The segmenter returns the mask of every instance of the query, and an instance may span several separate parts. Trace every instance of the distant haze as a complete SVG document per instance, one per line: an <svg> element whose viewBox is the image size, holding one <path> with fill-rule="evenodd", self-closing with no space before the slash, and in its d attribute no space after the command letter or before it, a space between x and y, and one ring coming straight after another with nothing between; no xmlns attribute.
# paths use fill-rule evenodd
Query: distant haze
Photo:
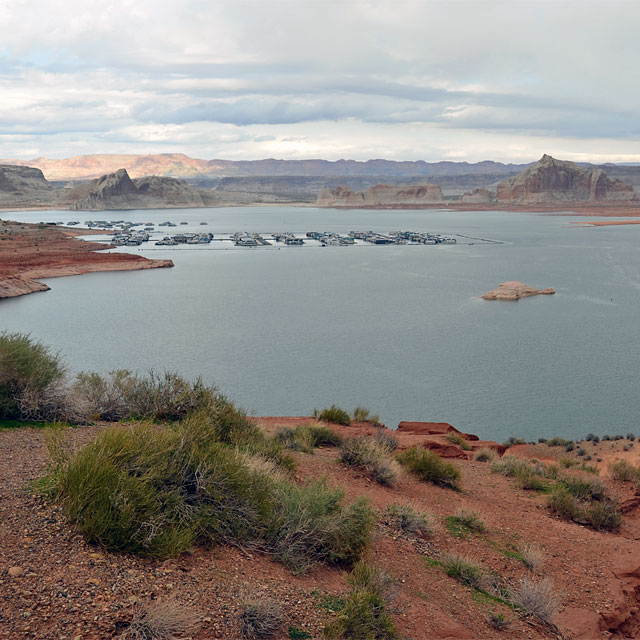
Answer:
<svg viewBox="0 0 640 640"><path fill-rule="evenodd" d="M67 157L99 153L184 153L197 158L238 160L268 158L372 159L532 162L545 152L571 161L640 163L640 87L637 80L640 4L631 0L552 1L298 0L186 0L174 4L145 0L4 0L0 5L0 155L6 158Z"/></svg>

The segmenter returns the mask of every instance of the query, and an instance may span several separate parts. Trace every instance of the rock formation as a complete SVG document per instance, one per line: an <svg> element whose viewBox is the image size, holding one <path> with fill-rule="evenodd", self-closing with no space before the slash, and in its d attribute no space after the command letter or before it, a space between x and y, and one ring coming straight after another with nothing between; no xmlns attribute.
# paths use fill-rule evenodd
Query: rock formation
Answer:
<svg viewBox="0 0 640 640"><path fill-rule="evenodd" d="M486 300L516 300L525 297L542 294L548 295L555 294L555 290L551 288L540 290L518 281L507 281L499 284L498 288L490 291L482 295L482 298Z"/></svg>
<svg viewBox="0 0 640 640"><path fill-rule="evenodd" d="M0 206L13 206L44 205L50 203L53 193L53 188L46 180L41 170L36 168L7 165L0 165Z"/></svg>
<svg viewBox="0 0 640 640"><path fill-rule="evenodd" d="M633 186L617 180L610 180L603 169L597 168L584 168L572 162L560 161L545 154L540 160L515 176L506 179L498 184L497 199L500 204L526 204L568 202L603 202L636 200L636 195Z"/></svg>
<svg viewBox="0 0 640 640"><path fill-rule="evenodd" d="M470 192L464 193L459 201L463 204L487 204L491 202L491 195L489 191L485 188L477 188Z"/></svg>
<svg viewBox="0 0 640 640"><path fill-rule="evenodd" d="M80 185L71 189L64 199L69 202L69 208L73 210L134 209L151 208L182 207L204 207L203 199L198 192L183 181L172 178L153 176L132 180L125 169L120 169L114 173L105 175L89 183Z"/></svg>
<svg viewBox="0 0 640 640"><path fill-rule="evenodd" d="M367 207L404 205L415 206L443 203L444 199L440 185L425 183L411 185L399 185L379 184L362 191L353 191L346 187L338 187L334 189L325 189L319 193L316 204L320 206L328 206L335 207L344 206Z"/></svg>

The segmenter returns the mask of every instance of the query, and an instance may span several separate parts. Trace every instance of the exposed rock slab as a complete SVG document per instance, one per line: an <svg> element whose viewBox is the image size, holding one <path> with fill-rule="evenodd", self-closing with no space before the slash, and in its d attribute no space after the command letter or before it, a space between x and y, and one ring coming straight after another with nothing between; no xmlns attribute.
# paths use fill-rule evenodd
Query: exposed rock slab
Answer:
<svg viewBox="0 0 640 640"><path fill-rule="evenodd" d="M10 298L37 292L50 290L50 287L42 283L32 279L17 277L8 277L4 278L0 278L0 299Z"/></svg>
<svg viewBox="0 0 640 640"><path fill-rule="evenodd" d="M638 200L633 186L618 180L611 180L602 168L584 168L575 163L557 160L545 154L539 161L512 177L506 179L499 183L497 189L497 199L500 204L526 204L564 202L609 202Z"/></svg>
<svg viewBox="0 0 640 640"><path fill-rule="evenodd" d="M517 281L509 281L498 284L498 288L487 292L480 297L486 300L517 300L524 297L539 295L550 295L555 294L555 290L551 288L540 290L533 287Z"/></svg>

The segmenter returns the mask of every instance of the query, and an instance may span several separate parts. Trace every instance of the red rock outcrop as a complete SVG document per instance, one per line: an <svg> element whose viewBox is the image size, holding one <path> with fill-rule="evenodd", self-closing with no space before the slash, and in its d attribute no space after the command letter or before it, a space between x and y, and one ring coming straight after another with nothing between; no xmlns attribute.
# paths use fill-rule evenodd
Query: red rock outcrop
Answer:
<svg viewBox="0 0 640 640"><path fill-rule="evenodd" d="M517 300L524 297L532 296L541 294L546 295L551 295L555 294L555 290L551 288L540 290L518 281L507 281L499 284L498 288L487 292L480 297L486 300Z"/></svg>
<svg viewBox="0 0 640 640"><path fill-rule="evenodd" d="M445 202L440 185L426 183L411 185L401 185L379 184L369 188L365 191L352 191L347 186L334 189L325 189L319 193L316 203L320 206L338 207L343 206L358 206L371 207L380 206L437 204Z"/></svg>
<svg viewBox="0 0 640 640"><path fill-rule="evenodd" d="M602 169L591 169L583 168L572 162L557 160L545 154L540 160L515 176L506 179L498 184L497 199L499 204L526 204L564 202L595 202L628 201L637 199L633 186L618 180L610 180Z"/></svg>

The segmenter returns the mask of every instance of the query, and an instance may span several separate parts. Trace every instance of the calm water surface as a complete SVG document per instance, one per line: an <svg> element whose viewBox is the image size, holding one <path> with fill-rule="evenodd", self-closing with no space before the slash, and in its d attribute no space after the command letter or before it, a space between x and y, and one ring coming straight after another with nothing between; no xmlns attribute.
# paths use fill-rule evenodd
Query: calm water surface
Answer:
<svg viewBox="0 0 640 640"><path fill-rule="evenodd" d="M571 218L500 212L393 211L338 211L274 207L89 213L47 212L6 214L2 217L30 221L108 219L190 222L171 230L222 233L237 231L389 230L408 229L495 239L503 244L422 246L235 249L150 247L140 252L149 257L174 259L175 268L137 272L103 273L47 280L53 291L0 302L0 329L26 331L64 353L72 370L169 369L216 384L255 415L303 415L334 402L346 408L366 405L391 427L401 420L443 420L487 438L502 440L511 435L533 438L557 434L575 438L588 433L640 432L640 396L638 392L640 293L639 227L576 228ZM554 286L558 294L505 303L483 301L478 296L505 280L520 280L538 287Z"/></svg>

